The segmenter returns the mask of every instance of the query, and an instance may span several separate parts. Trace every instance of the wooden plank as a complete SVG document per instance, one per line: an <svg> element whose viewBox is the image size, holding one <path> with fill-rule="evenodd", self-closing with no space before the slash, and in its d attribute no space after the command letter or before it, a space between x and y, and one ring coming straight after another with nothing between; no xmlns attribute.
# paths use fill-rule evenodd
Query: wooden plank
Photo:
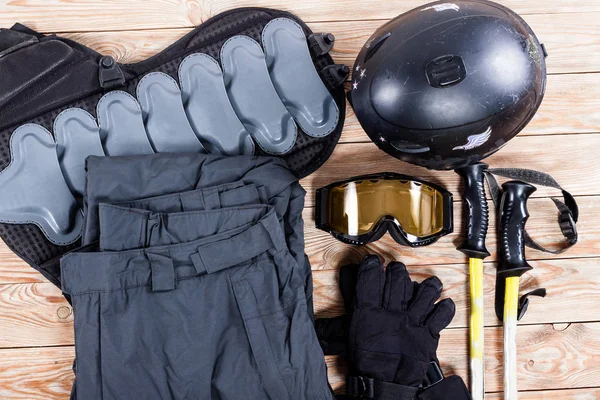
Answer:
<svg viewBox="0 0 600 400"><path fill-rule="evenodd" d="M539 325L519 326L517 330L517 366L518 386L520 390L540 390L591 387L597 385L600 372L600 365L597 361L600 351L597 338L600 333L600 323L564 324L562 325ZM468 335L464 329L443 331L438 352L442 364L447 374L453 372L464 377L467 376L467 349ZM502 328L486 328L485 336L486 391L497 392L502 390L503 369Z"/></svg>
<svg viewBox="0 0 600 400"><path fill-rule="evenodd" d="M389 235L385 235L379 240L366 246L356 246L345 244L335 239L327 233L316 228L314 221L314 211L309 209L304 211L306 252L309 256L313 270L336 269L341 265L359 261L367 254L377 254L387 260L400 260L410 265L464 264L468 259L455 249L462 241L462 204L455 203L454 210L455 232L442 238L434 244L428 246L413 248L399 245ZM532 260L541 260L584 257L597 257L600 253L600 197L577 197L581 215L578 225L579 239L577 244L566 252L559 255L550 255L534 249L527 249L527 259ZM553 248L559 248L562 242L562 237L556 221L556 210L554 205L549 199L531 199L528 203L531 217L527 223L527 229L533 238L541 244ZM491 254L487 261L496 261L497 240L495 212L491 216L486 245Z"/></svg>
<svg viewBox="0 0 600 400"><path fill-rule="evenodd" d="M0 285L5 283L28 282L40 282L45 280L41 275L22 260L8 248L2 239L0 237Z"/></svg>
<svg viewBox="0 0 600 400"><path fill-rule="evenodd" d="M565 326L539 325L519 326L517 336L518 387L522 391L593 387L598 384L597 377L600 372L600 366L594 361L600 354L600 347L596 338L600 331L600 323L582 323ZM438 354L445 375L456 374L467 378L467 348L468 336L465 329L452 329L442 332ZM502 392L502 359L502 328L486 328L485 335L486 392ZM344 384L336 368L330 368L329 373L333 388L339 391ZM342 365L342 361L328 363L333 366Z"/></svg>
<svg viewBox="0 0 600 400"><path fill-rule="evenodd" d="M600 88L596 83L600 77L595 74L569 74L557 76L549 76L545 98L537 114L523 131L520 136L547 134L600 132L600 114L596 112L600 105ZM104 54L110 54L122 62L133 62L150 57L186 33L188 30L152 30L154 31L127 32L79 33L66 36L91 47ZM591 44L582 39L581 46L574 45L579 41L569 38L572 42L560 43L559 39L564 40L565 36L557 35L555 44L556 61L548 66L551 72L575 72L600 70L600 40ZM367 37L369 30L356 29L358 39L350 37L352 30L350 23L335 23L330 30L337 34L338 39L334 56L337 62L344 62L351 65L363 40ZM366 142L370 140L365 134L348 104L344 133L341 142ZM590 30L588 16L582 15L581 35ZM325 25L318 24L317 30L327 30ZM588 68L578 68L577 63ZM568 46L577 46L576 51ZM342 28L338 34L336 28ZM552 66L557 66L553 71Z"/></svg>
<svg viewBox="0 0 600 400"><path fill-rule="evenodd" d="M594 387L595 388L574 389L558 390L536 391L531 391L529 392L525 391L519 392L519 398L523 400L595 400L600 398L600 388ZM486 399L491 400L501 400L504 398L502 393L493 393L486 396Z"/></svg>
<svg viewBox="0 0 600 400"><path fill-rule="evenodd" d="M529 15L524 17L545 45L550 54L547 60L548 73L569 73L598 72L600 68L600 39L594 34L598 16L592 13ZM145 30L136 31L65 33L64 36L90 47L103 54L111 55L121 63L132 63L146 59L156 54L190 31L190 29L177 29ZM310 23L309 25L314 32L332 32L337 39L332 54L336 62L352 65L360 49L370 36L384 21L365 21L359 24L347 21L338 22Z"/></svg>
<svg viewBox="0 0 600 400"><path fill-rule="evenodd" d="M285 0L177 0L131 0L127 1L107 0L100 2L85 0L68 1L62 0L33 1L13 0L0 4L0 26L7 27L18 21L41 32L74 32L109 30L132 30L183 27L192 27L223 11L237 7L272 7L293 12L308 22L329 21L383 20L392 18L413 8L422 6L425 2L420 0L409 0L389 2L378 2L375 8L372 3L359 0L346 0L342 6L336 1L308 0L293 2ZM575 7L572 3L559 0L538 1L500 0L499 2L511 8L522 15L533 14L582 13L600 12L600 0L579 1Z"/></svg>
<svg viewBox="0 0 600 400"><path fill-rule="evenodd" d="M568 133L587 133L600 132L600 115L597 111L600 106L600 92L597 84L600 74L569 74L565 75L549 75L548 79L545 97L538 111L531 121L518 136L541 135L552 135ZM370 142L369 138L364 132L350 106L348 104L344 131L340 142Z"/></svg>
<svg viewBox="0 0 600 400"><path fill-rule="evenodd" d="M565 322L583 322L600 320L600 258L575 259L544 261L531 261L534 270L524 275L521 284L521 293L542 287L547 288L547 296L543 299L531 296L529 309L520 323L527 324L535 324ZM419 266L406 264L413 280L421 281L432 275L437 275L444 285L443 297L452 298L456 305L456 315L451 324L452 328L464 328L468 326L469 316L468 277L468 268L466 264ZM339 315L345 313L338 285L338 270L319 270L313 272L315 307L316 316L321 318ZM487 327L502 325L494 313L496 263L484 263L484 300L485 308L484 322ZM574 308L587 311L579 313L573 313Z"/></svg>
<svg viewBox="0 0 600 400"><path fill-rule="evenodd" d="M30 349L5 349L0 352L0 399L7 400L65 400L69 398L73 380L72 368L74 356L74 347L66 347Z"/></svg>
<svg viewBox="0 0 600 400"><path fill-rule="evenodd" d="M534 270L524 276L521 285L522 293L544 286L548 292L546 299L532 298L530 308L521 323L532 324L563 322L582 322L600 319L600 258L540 261L531 261ZM0 348L73 345L73 318L69 304L64 300L59 289L48 283L14 284L0 286ZM467 265L463 264L417 266L406 262L412 278L420 282L435 273L442 281L445 288L443 296L452 298L456 304L456 315L450 327L457 328L467 327L469 307ZM326 266L331 269L313 271L316 315L321 318L338 315L344 313L337 280L337 268L347 263L358 262L355 257L347 257L348 253L343 253L347 258ZM494 313L495 273L496 265L490 262L485 264L485 326L500 326ZM580 313L573 313L574 308L587 311ZM406 260L398 256L397 260Z"/></svg>
<svg viewBox="0 0 600 400"><path fill-rule="evenodd" d="M46 346L69 345L74 344L73 333L73 317L71 308L62 295L60 290L52 284L47 283L23 284L12 284L0 286L0 348L10 347Z"/></svg>
<svg viewBox="0 0 600 400"><path fill-rule="evenodd" d="M600 357L600 349L597 338L600 333L600 323L576 323L565 326L541 325L519 326L517 335L519 387L522 391L584 388L597 386L597 377L600 372L600 366L594 360ZM0 349L0 398L38 400L66 399L72 382L71 365L74 354L72 347L56 347L58 348L22 349ZM467 377L467 333L465 329L449 329L442 333L438 354L445 374L455 373ZM498 392L502 390L502 328L487 328L485 332L486 336L486 390L490 392ZM326 357L329 368L329 379L334 389L339 391L343 385L345 362L337 357ZM564 392L571 398L580 399L583 391L577 392ZM534 393L524 393L525 398L536 398Z"/></svg>
<svg viewBox="0 0 600 400"><path fill-rule="evenodd" d="M596 33L598 17L592 13L574 13L570 14L561 14L527 15L523 17L531 27L540 41L544 43L549 55L546 61L548 73L598 72L600 68L600 41ZM336 41L332 54L336 62L352 66L359 51L371 35L381 26L383 21L365 21L358 24L354 22L329 22L308 24L314 32L330 32L335 35Z"/></svg>
<svg viewBox="0 0 600 400"><path fill-rule="evenodd" d="M596 152L600 145L600 134L575 135L559 135L550 137L540 136L519 136L508 142L504 148L484 161L494 168L507 168L516 167L533 169L550 174L573 195L600 195L600 175L595 164L590 161L596 159ZM315 173L303 179L300 184L307 190L306 205L314 205L314 191L319 188L339 180L353 176L388 171L414 176L442 185L455 195L455 200L460 198L460 176L450 171L433 171L397 160L378 149L374 143L346 143L338 144L328 161ZM555 196L559 193L555 190L539 187L532 197Z"/></svg>
<svg viewBox="0 0 600 400"><path fill-rule="evenodd" d="M347 245L334 239L327 233L315 228L313 207L304 210L306 252L310 258L312 267L316 270L337 268L342 263L357 262L366 254L372 253L380 255L388 260L399 259L409 265L461 264L467 260L463 254L455 250L461 239L462 231L462 205L456 201L454 208L455 232L442 238L433 245L417 248L411 248L398 245L388 234L378 241L363 247ZM552 256L553 259L581 257L597 257L600 253L600 196L577 197L581 215L578 225L579 235L579 243L562 255ZM532 215L527 226L531 235L544 246L559 246L562 237L558 229L554 204L549 199L530 199L529 208ZM11 262L0 262L0 285L5 284L47 282L41 275L11 253L4 243L0 240L0 254L3 259L11 259ZM495 212L492 210L487 246L492 255L487 261L496 260ZM548 254L528 248L527 255L529 260L542 260L550 258ZM493 209L491 201L489 208Z"/></svg>

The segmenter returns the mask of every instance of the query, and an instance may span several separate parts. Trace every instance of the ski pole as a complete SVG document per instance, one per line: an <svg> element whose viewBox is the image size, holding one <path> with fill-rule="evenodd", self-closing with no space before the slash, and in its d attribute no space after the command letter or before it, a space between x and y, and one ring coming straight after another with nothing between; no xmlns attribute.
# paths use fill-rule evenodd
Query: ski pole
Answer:
<svg viewBox="0 0 600 400"><path fill-rule="evenodd" d="M488 166L483 163L477 163L454 170L462 177L464 184L463 194L466 224L466 238L458 249L469 257L470 303L470 322L469 326L470 340L470 351L471 391L473 400L484 400L484 356L483 352L484 344L483 295L483 261L489 254L485 246L485 242L488 226L488 207L485 194L484 183L484 172Z"/></svg>
<svg viewBox="0 0 600 400"><path fill-rule="evenodd" d="M518 314L519 292L519 281L522 274L532 269L525 259L524 227L529 216L526 203L530 195L537 189L533 186L519 181L513 181L502 184L503 192L500 208L500 238L499 245L500 249L497 276L496 299L497 304L501 299L501 295L504 299L503 313L504 337L504 400L514 400L518 399L517 382L516 335Z"/></svg>

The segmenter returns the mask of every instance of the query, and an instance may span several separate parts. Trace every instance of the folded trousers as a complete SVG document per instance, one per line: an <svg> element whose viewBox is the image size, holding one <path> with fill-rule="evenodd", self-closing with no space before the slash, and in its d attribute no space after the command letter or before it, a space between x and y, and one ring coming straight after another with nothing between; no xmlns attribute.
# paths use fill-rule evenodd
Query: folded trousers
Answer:
<svg viewBox="0 0 600 400"><path fill-rule="evenodd" d="M118 251L101 251L93 246L67 254L61 261L63 290L72 298L75 321L77 397L83 399L333 399L328 386L324 359L307 309L304 276L288 247L286 236L274 207L267 205L247 205L192 212L166 213L161 216L167 222L163 229L149 230L148 246ZM100 219L105 212L115 212L125 217L142 216L135 208L101 205L98 210ZM138 224L125 225L115 231L124 236L137 236L140 232ZM189 226L203 226L207 229L188 232ZM101 241L102 245L111 247L113 243Z"/></svg>

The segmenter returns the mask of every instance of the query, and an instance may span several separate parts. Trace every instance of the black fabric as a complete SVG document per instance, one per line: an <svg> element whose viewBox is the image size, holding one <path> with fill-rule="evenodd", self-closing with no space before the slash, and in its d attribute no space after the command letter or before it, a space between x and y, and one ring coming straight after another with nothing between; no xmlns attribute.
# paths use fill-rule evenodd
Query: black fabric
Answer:
<svg viewBox="0 0 600 400"><path fill-rule="evenodd" d="M340 271L340 287L348 314L339 317L316 320L317 335L324 350L347 356L350 362L350 374L347 378L346 395L337 396L338 400L357 398L385 400L412 400L471 399L466 387L460 376L454 376L445 379L437 362L436 352L440 333L451 321L455 312L455 306L451 298L435 303L441 297L442 285L437 277L431 277L420 283L411 281L404 263L392 262L385 269L378 256L367 256L359 266L345 266ZM345 339L349 344L343 346Z"/></svg>
<svg viewBox="0 0 600 400"><path fill-rule="evenodd" d="M327 384L325 363L307 311L303 278L296 262L289 252L281 225L273 207L258 205L250 207L229 207L197 213L194 218L200 227L192 230L174 219L170 232L156 232L156 241L149 247L120 251L75 251L61 258L63 290L72 296L75 319L75 340L77 360L76 392L80 399L112 398L117 399L233 399L242 393L250 399L326 400L332 398ZM137 234L124 224L120 229L120 237ZM259 212L250 224L244 214ZM202 221L213 227L203 232ZM183 241L172 243L176 235Z"/></svg>
<svg viewBox="0 0 600 400"><path fill-rule="evenodd" d="M577 243L578 239L578 234L576 225L579 215L579 210L575 199L569 192L562 188L558 182L548 174L534 170L515 168L497 168L486 170L485 175L489 190L496 209L500 208L501 189L494 175L519 180L536 185L544 186L560 190L563 196L563 201L556 198L551 198L559 212L558 219L558 223L562 233L566 240L560 248L556 249L550 249L543 246L538 243L524 230L524 239L525 245L531 248L548 253L555 254L561 254Z"/></svg>
<svg viewBox="0 0 600 400"><path fill-rule="evenodd" d="M454 375L444 379L438 383L425 389L418 394L418 400L445 400L449 399L456 400L471 400L471 396L463 380L458 376Z"/></svg>
<svg viewBox="0 0 600 400"><path fill-rule="evenodd" d="M315 320L315 330L321 347L325 355L345 355L347 350L348 329L350 324L350 314L345 314L340 316L329 318L320 318Z"/></svg>
<svg viewBox="0 0 600 400"><path fill-rule="evenodd" d="M42 35L20 24L0 32L0 45L13 49L0 59L0 167L2 171L11 161L9 143L12 132L20 125L26 123L36 123L51 131L53 122L57 115L64 110L71 107L81 108L95 116L97 102L104 93L99 80L99 65L102 55L74 41L53 35ZM140 79L147 73L157 71L166 73L176 78L178 65L187 55L198 52L205 53L217 59L221 47L226 39L234 35L246 35L260 42L261 29L272 19L284 17L297 21L309 36L312 32L300 19L288 12L263 8L241 8L224 12L210 19L155 56L136 64L118 64L125 77L125 86L121 88L133 94ZM52 282L57 285L58 261L63 254L77 247L79 243L69 246L58 246L49 242L37 226L30 224L0 224L0 236L11 250ZM292 151L282 157L297 177L303 177L313 172L326 161L332 152L341 134L345 117L345 99L343 87L329 87L340 110L339 125L333 133L324 138L312 138L299 129L297 141ZM328 53L313 58L316 69L325 81L324 67L335 64Z"/></svg>
<svg viewBox="0 0 600 400"><path fill-rule="evenodd" d="M443 288L441 281L436 277L431 277L420 283L412 282L404 264L392 261L385 270L378 256L367 256L360 265L356 292L356 296L349 335L349 358L351 365L351 374L357 376L368 376L381 381L417 387L423 382L426 376L430 361L435 359L440 333L451 321L455 313L455 305L451 299L445 299L437 303Z"/></svg>
<svg viewBox="0 0 600 400"><path fill-rule="evenodd" d="M346 355L347 349L349 328L354 305L359 265L350 264L342 267L339 272L339 287L344 302L345 314L340 316L329 318L321 318L315 320L315 327L320 344L325 355Z"/></svg>
<svg viewBox="0 0 600 400"><path fill-rule="evenodd" d="M418 388L410 386L400 385L387 382L383 382L372 378L349 376L346 382L346 392L352 396L365 399L390 400L414 400L418 391Z"/></svg>
<svg viewBox="0 0 600 400"><path fill-rule="evenodd" d="M402 400L406 399L411 400L471 400L472 398L462 378L456 375L451 376L443 379L437 383L419 391L405 386L389 384L385 386L385 397L373 397L379 400L387 399L392 400ZM361 397L345 394L335 396L337 400L350 400L358 398L370 398L365 396ZM382 382L376 383L372 382L373 388L376 384L383 388ZM354 378L353 382L358 381Z"/></svg>
<svg viewBox="0 0 600 400"><path fill-rule="evenodd" d="M330 399L323 356L318 344L312 321L312 281L308 261L304 253L302 213L305 192L280 158L243 156L229 157L193 153L177 154L160 153L150 155L88 158L86 191L84 201L87 211L86 228L89 244L68 254L61 259L62 289L72 299L76 322L76 377L72 398L98 398L97 391L109 390L115 398L230 399L242 385L248 398L295 399Z"/></svg>

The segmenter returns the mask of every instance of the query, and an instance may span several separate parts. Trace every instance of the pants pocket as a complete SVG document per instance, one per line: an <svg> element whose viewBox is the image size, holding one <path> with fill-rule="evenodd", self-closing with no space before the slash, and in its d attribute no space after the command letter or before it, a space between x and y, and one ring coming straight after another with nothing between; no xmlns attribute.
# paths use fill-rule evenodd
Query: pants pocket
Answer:
<svg viewBox="0 0 600 400"><path fill-rule="evenodd" d="M285 386L281 375L279 371L278 364L271 346L269 342L269 337L261 315L258 311L259 309L253 290L248 281L243 280L233 283L233 288L237 303L240 310L253 355L255 360L266 391L272 400L292 400Z"/></svg>
<svg viewBox="0 0 600 400"><path fill-rule="evenodd" d="M332 399L327 380L325 360L317 339L313 324L307 312L305 289L303 284L278 286L282 274L270 274L261 269L245 276L233 284L236 300L243 319L247 335L252 347L252 351L269 395L272 399L311 400Z"/></svg>

